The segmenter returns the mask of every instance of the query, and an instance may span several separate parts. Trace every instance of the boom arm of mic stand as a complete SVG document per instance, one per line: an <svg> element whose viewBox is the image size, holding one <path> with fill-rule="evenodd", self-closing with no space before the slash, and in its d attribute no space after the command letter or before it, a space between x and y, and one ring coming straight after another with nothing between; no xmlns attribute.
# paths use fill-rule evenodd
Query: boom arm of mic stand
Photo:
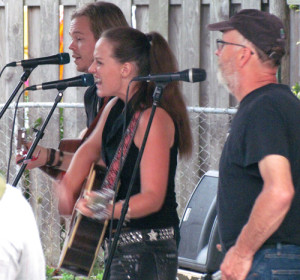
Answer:
<svg viewBox="0 0 300 280"><path fill-rule="evenodd" d="M63 92L65 89L61 90L59 90L59 92L55 99L55 101L50 111L47 116L47 117L40 130L38 131L32 144L20 169L17 175L12 184L13 186L17 186L18 183L27 165L25 162L27 161L25 160L31 159L33 153L39 141L43 138L44 132L45 129L57 106L57 105L61 100L63 96Z"/></svg>
<svg viewBox="0 0 300 280"><path fill-rule="evenodd" d="M117 245L119 237L125 218L128 208L130 196L134 182L140 163L144 150L145 146L149 133L157 106L162 95L164 87L166 86L166 83L157 83L153 95L153 103L151 112L145 133L142 144L137 157L132 175L131 179L125 199L123 203L121 214L118 222L116 231L114 237L106 264L103 276L103 280L107 280L108 278L111 265L112 261Z"/></svg>
<svg viewBox="0 0 300 280"><path fill-rule="evenodd" d="M4 106L0 113L0 119L1 119L8 107L18 92L21 87L28 78L33 70L34 70L36 66L29 68L24 68L24 71L17 86L16 87L8 100Z"/></svg>

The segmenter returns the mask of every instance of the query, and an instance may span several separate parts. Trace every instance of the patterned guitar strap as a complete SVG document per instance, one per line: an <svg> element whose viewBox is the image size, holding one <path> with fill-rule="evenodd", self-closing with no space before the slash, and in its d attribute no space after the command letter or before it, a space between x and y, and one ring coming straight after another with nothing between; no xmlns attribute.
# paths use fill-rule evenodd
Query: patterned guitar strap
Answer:
<svg viewBox="0 0 300 280"><path fill-rule="evenodd" d="M118 173L120 174L123 167L127 155L135 134L137 129L138 123L142 113L141 111L137 111L133 116L128 127L125 132L120 143L116 153L111 163L104 180L102 184L101 190L106 189L116 190L117 182L118 184ZM123 152L122 150L123 147ZM121 167L120 165L121 162Z"/></svg>

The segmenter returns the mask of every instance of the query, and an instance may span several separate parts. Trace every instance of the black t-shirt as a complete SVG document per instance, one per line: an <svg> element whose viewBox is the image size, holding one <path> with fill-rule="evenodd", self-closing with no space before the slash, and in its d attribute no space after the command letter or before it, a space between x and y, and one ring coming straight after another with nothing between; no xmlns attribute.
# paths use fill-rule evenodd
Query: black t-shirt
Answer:
<svg viewBox="0 0 300 280"><path fill-rule="evenodd" d="M262 190L263 182L258 166L259 161L268 155L273 154L282 155L290 161L295 192L295 196L291 207L283 222L276 232L265 243L275 243L280 242L300 245L300 127L300 103L287 86L275 84L269 84L250 93L242 100L237 113L232 122L230 133L224 147L220 161L219 185L218 194L218 218L220 235L223 248L227 250L234 244L243 227L247 222L256 198Z"/></svg>
<svg viewBox="0 0 300 280"><path fill-rule="evenodd" d="M169 173L168 186L165 201L160 211L143 218L135 219L131 219L129 223L127 223L126 227L137 229L142 229L161 228L173 226L178 229L179 221L176 209L177 205L175 195L175 175L177 163L178 135L176 131L174 144L170 151L170 160ZM102 155L108 167L112 161L121 140L123 128L124 118L123 110L124 106L124 102L119 99L110 111L103 131L102 140ZM120 178L121 183L116 201L125 199L132 175L136 160L138 155L139 150L135 145L133 141L129 150ZM135 179L131 195L136 194L140 192L140 171L138 167L137 175ZM133 115L133 111L128 110L128 113L126 117L127 127ZM130 104L128 106L130 109Z"/></svg>
<svg viewBox="0 0 300 280"><path fill-rule="evenodd" d="M97 89L96 84L94 84L87 89L84 95L84 103L87 119L87 127L89 127L95 118L99 110L99 108L101 108L103 101L103 99L97 95Z"/></svg>

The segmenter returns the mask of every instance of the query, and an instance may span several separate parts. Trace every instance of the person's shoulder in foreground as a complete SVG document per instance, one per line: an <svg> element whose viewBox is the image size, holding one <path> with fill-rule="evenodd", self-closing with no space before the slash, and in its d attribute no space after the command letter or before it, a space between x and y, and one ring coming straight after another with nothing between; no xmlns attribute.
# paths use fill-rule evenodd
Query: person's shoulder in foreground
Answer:
<svg viewBox="0 0 300 280"><path fill-rule="evenodd" d="M30 279L35 280L41 280L45 279L46 270L44 257L42 247L36 222L32 209L30 205L22 194L20 190L8 184L5 184L4 180L0 177L0 222L1 226L0 235L0 279L11 280L26 280Z"/></svg>

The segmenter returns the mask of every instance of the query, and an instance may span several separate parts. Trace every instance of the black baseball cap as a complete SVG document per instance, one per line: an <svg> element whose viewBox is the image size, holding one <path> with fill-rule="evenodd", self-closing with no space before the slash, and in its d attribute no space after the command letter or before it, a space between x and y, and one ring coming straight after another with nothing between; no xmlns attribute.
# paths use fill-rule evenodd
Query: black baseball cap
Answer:
<svg viewBox="0 0 300 280"><path fill-rule="evenodd" d="M254 9L244 9L239 12L233 16L227 21L210 24L207 26L209 30L214 31L219 31L223 32L236 29L240 33L257 47L269 55L270 53L274 51L274 48L279 47L284 50L285 48L285 36L284 27L282 21L276 16L272 14L258 10Z"/></svg>

